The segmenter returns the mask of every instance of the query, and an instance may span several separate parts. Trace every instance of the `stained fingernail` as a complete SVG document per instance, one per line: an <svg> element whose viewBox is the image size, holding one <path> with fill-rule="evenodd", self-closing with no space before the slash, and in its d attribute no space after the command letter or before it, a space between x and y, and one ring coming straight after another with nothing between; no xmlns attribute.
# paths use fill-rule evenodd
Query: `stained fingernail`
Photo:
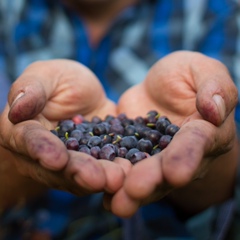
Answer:
<svg viewBox="0 0 240 240"><path fill-rule="evenodd" d="M25 92L20 92L17 96L13 101L11 105L12 106L16 103L14 102L18 102L16 101L25 95Z"/></svg>
<svg viewBox="0 0 240 240"><path fill-rule="evenodd" d="M220 115L222 122L225 118L226 108L225 103L223 99L220 95L216 94L214 95L212 96L214 97L212 97L218 109L218 111Z"/></svg>

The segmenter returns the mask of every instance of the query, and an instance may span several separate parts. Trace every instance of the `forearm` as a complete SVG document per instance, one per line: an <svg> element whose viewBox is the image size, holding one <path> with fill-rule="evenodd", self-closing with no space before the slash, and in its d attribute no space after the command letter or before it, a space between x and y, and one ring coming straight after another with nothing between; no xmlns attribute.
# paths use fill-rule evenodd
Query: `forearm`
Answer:
<svg viewBox="0 0 240 240"><path fill-rule="evenodd" d="M236 176L238 165L238 151L239 147L237 141L236 142L233 149L229 152L221 156L213 162L209 170L203 178L195 181L189 185L183 188L173 191L168 197L178 209L186 214L190 215L195 214L205 209L213 204L220 203L232 197L234 193L234 189L236 182Z"/></svg>
<svg viewBox="0 0 240 240"><path fill-rule="evenodd" d="M27 201L38 196L47 190L44 186L36 182L29 178L22 176L18 171L13 161L11 153L0 146L0 203L0 210L3 210L16 204L22 201Z"/></svg>

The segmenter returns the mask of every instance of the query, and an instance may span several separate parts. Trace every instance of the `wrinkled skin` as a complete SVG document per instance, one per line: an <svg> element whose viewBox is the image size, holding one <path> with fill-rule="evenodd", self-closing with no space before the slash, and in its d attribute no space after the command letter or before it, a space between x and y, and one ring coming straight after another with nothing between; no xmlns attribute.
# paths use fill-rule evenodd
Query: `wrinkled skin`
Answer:
<svg viewBox="0 0 240 240"><path fill-rule="evenodd" d="M196 53L182 51L174 53L157 62L150 70L144 82L131 88L123 94L117 106L107 99L95 76L80 64L66 60L33 63L12 86L9 96L9 104L0 118L1 144L14 152L15 163L21 173L49 186L71 192L80 196L86 194L101 191L105 191L104 206L118 216L129 217L142 205L160 199L168 194L172 201L179 201L182 208L185 199L184 187L190 188L189 194L197 187L208 189L208 182L214 180L206 178L207 172L215 172L211 169L216 165L216 178L226 176L222 191L207 204L213 203L222 200L231 194L236 164L234 110L237 100L237 91L225 67L219 62ZM107 114L124 112L130 117L143 116L148 110L157 110L163 115L167 115L171 121L182 127L166 150L133 166L126 160L118 158L114 163L104 160L97 161L93 158L81 153L66 150L62 142L48 131L63 117L68 118L80 112L87 118L96 115L103 117ZM202 184L206 182L206 186L195 186L196 179L203 179ZM223 165L230 156L232 162L227 168ZM171 198L172 193L180 191L178 195ZM21 97L14 101L19 93Z"/></svg>
<svg viewBox="0 0 240 240"><path fill-rule="evenodd" d="M170 200L190 214L196 213L213 203L222 201L232 194L236 167L236 152L237 148L233 109L237 101L237 92L226 69L220 62L207 58L201 54L186 52L177 52L157 62L149 72L144 82L128 90L121 98L118 105L118 112L126 112L131 118L140 114L146 114L149 110L154 109L165 115L181 128L175 136L169 146L162 152L135 165L127 175L123 188L113 196L106 195L104 204L107 209L111 209L115 214L125 217L129 217L142 205L160 199L168 194ZM197 183L195 179L203 179ZM204 201L205 195L208 199ZM179 188L179 191L172 191Z"/></svg>
<svg viewBox="0 0 240 240"><path fill-rule="evenodd" d="M37 62L29 66L25 71L13 85L10 92L9 97L10 113L8 105L1 117L0 123L1 127L1 144L13 151L15 163L20 173L52 188L61 189L71 192L80 196L100 191L115 192L122 184L124 173L121 166L105 160L97 161L93 158L83 153L78 153L74 151L67 151L63 143L48 131L54 128L59 120L63 118L69 118L78 113L82 114L87 118L96 115L104 117L109 112L114 113L116 110L115 105L107 99L102 88L97 79L89 70L82 65L72 61L66 60L54 60L46 62Z"/></svg>

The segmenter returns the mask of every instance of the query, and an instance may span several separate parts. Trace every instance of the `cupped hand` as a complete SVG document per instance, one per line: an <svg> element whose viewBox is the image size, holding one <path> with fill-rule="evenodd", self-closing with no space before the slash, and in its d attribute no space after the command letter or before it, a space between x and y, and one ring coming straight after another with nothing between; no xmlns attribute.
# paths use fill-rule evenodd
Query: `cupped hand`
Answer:
<svg viewBox="0 0 240 240"><path fill-rule="evenodd" d="M236 137L233 111L237 101L237 91L225 66L218 61L207 57L199 53L180 51L169 55L157 62L150 70L145 80L140 84L131 88L122 95L118 105L118 111L126 113L130 117L143 116L150 110L158 110L161 115L165 115L174 123L181 127L167 148L155 155L134 165L126 177L123 187L113 196L106 194L104 204L106 208L119 216L128 217L135 213L139 207L147 203L158 200L166 196L177 206L190 214L201 210L213 203L219 202L230 196L232 192L236 166Z"/></svg>
<svg viewBox="0 0 240 240"><path fill-rule="evenodd" d="M97 160L86 154L73 151L67 151L63 143L56 137L49 130L54 128L59 120L70 118L79 113L83 115L86 119L96 115L102 117L109 113L114 114L116 110L115 104L107 99L101 85L93 73L81 64L70 60L51 60L37 62L30 65L14 83L10 89L8 104L1 116L0 121L0 128L1 144L12 152L17 168L20 173L52 188L60 189L80 195L101 191L115 192L121 185L124 175L124 171L120 166L109 161Z"/></svg>

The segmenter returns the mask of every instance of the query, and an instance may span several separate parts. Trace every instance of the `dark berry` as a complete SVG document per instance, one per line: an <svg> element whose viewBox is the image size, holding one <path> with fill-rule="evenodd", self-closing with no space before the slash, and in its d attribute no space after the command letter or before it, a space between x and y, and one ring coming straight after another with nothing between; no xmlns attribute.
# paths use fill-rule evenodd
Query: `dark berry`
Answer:
<svg viewBox="0 0 240 240"><path fill-rule="evenodd" d="M171 123L167 117L163 116L161 117L159 117L156 123L156 126L155 126L157 130L163 134L165 134L165 131L168 125L172 124Z"/></svg>
<svg viewBox="0 0 240 240"><path fill-rule="evenodd" d="M137 126L136 128L139 138L144 138L148 135L146 134L152 129L150 127L144 126Z"/></svg>
<svg viewBox="0 0 240 240"><path fill-rule="evenodd" d="M77 129L74 129L72 132L71 130L70 137L76 138L78 142L79 140L80 142L80 139L84 136L83 132Z"/></svg>
<svg viewBox="0 0 240 240"><path fill-rule="evenodd" d="M105 118L105 121L109 123L115 118L115 117L111 115L107 115Z"/></svg>
<svg viewBox="0 0 240 240"><path fill-rule="evenodd" d="M168 146L168 145L171 141L172 140L172 136L168 135L164 135L160 138L159 143L159 148L162 150Z"/></svg>
<svg viewBox="0 0 240 240"><path fill-rule="evenodd" d="M96 116L92 117L92 118L91 122L94 123L96 123L97 124L102 122L101 118L97 116Z"/></svg>
<svg viewBox="0 0 240 240"><path fill-rule="evenodd" d="M87 143L87 145L90 149L91 148L94 146L99 146L101 144L102 140L99 136L93 136L91 137L90 137Z"/></svg>
<svg viewBox="0 0 240 240"><path fill-rule="evenodd" d="M176 125L174 124L170 124L166 127L165 134L168 135L174 136L180 128Z"/></svg>
<svg viewBox="0 0 240 240"><path fill-rule="evenodd" d="M129 159L132 164L134 164L146 158L146 156L147 158L146 153L140 151L136 151L138 152L133 153Z"/></svg>
<svg viewBox="0 0 240 240"><path fill-rule="evenodd" d="M137 148L133 148L129 150L128 151L125 157L126 157L126 159L130 160L132 158L133 154L136 154L134 153L139 152L139 149Z"/></svg>
<svg viewBox="0 0 240 240"><path fill-rule="evenodd" d="M79 152L81 152L91 155L90 148L88 146L84 145L80 145L79 148Z"/></svg>
<svg viewBox="0 0 240 240"><path fill-rule="evenodd" d="M98 135L99 136L107 133L105 125L103 123L99 123L94 126L93 127L92 131L94 135Z"/></svg>
<svg viewBox="0 0 240 240"><path fill-rule="evenodd" d="M141 151L144 152L151 153L153 146L151 141L146 139L140 139L137 144L137 148Z"/></svg>
<svg viewBox="0 0 240 240"><path fill-rule="evenodd" d="M151 141L153 144L154 145L158 143L160 138L162 135L160 132L154 129L149 130L146 134L146 137L145 138Z"/></svg>
<svg viewBox="0 0 240 240"><path fill-rule="evenodd" d="M105 135L100 135L101 141L102 139L101 146L103 146L108 143L112 143L112 137L109 135L103 134Z"/></svg>
<svg viewBox="0 0 240 240"><path fill-rule="evenodd" d="M125 127L124 131L124 135L127 136L135 135L136 131L136 127L133 125L129 125Z"/></svg>
<svg viewBox="0 0 240 240"><path fill-rule="evenodd" d="M120 124L116 124L118 123L111 125L110 128L109 132L111 133L118 134L124 134L124 127Z"/></svg>
<svg viewBox="0 0 240 240"><path fill-rule="evenodd" d="M144 125L145 123L145 119L144 118L139 116L140 117L136 117L134 120L134 124L139 125L137 124Z"/></svg>
<svg viewBox="0 0 240 240"><path fill-rule="evenodd" d="M103 159L112 160L110 161L114 160L114 159L116 156L115 148L113 144L108 144L104 145L101 149L99 153L99 158L101 159Z"/></svg>
<svg viewBox="0 0 240 240"><path fill-rule="evenodd" d="M127 119L127 117L125 113L120 113L117 117L121 122L126 119Z"/></svg>
<svg viewBox="0 0 240 240"><path fill-rule="evenodd" d="M126 136L122 138L120 142L120 146L122 147L126 147L127 149L136 148L137 144L138 141L136 137L132 136Z"/></svg>
<svg viewBox="0 0 240 240"><path fill-rule="evenodd" d="M121 147L119 148L118 148L117 152L117 156L120 157L125 158L126 155L128 151L126 147Z"/></svg>
<svg viewBox="0 0 240 240"><path fill-rule="evenodd" d="M90 148L90 152L91 156L95 157L97 160L99 158L99 154L101 149L100 148L99 146L94 146Z"/></svg>
<svg viewBox="0 0 240 240"><path fill-rule="evenodd" d="M78 151L79 149L79 144L76 138L73 138L72 137L68 138L65 142L66 148L70 150L73 150Z"/></svg>
<svg viewBox="0 0 240 240"><path fill-rule="evenodd" d="M64 121L60 122L59 126L61 131L65 132L69 132L73 130L75 127L75 123L71 120L62 120Z"/></svg>

